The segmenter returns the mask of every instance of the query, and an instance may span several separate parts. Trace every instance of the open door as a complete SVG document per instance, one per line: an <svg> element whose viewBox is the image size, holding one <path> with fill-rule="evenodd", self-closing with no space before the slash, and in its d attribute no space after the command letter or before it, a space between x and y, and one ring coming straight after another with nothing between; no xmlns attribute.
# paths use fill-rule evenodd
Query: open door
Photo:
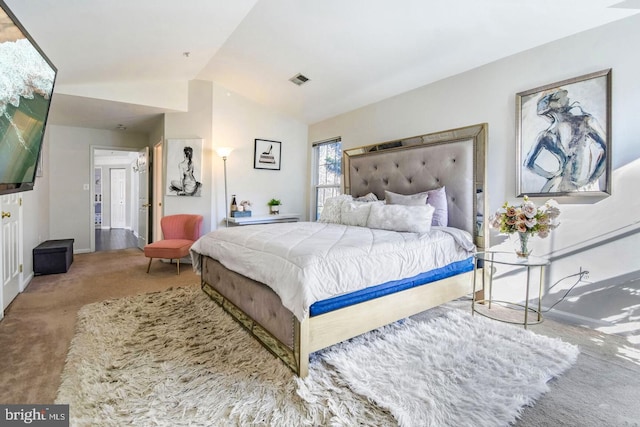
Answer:
<svg viewBox="0 0 640 427"><path fill-rule="evenodd" d="M138 159L137 161L139 186L138 215L138 247L142 250L149 240L149 220L150 212L149 207L151 206L149 202L149 183L150 179L149 168L149 148L145 147L138 152Z"/></svg>
<svg viewBox="0 0 640 427"><path fill-rule="evenodd" d="M160 224L163 213L162 203L164 194L163 182L162 180L164 171L163 154L163 142L161 141L154 146L153 153L153 167L151 168L153 177L152 194L153 194L151 198L153 202L152 205L152 240L153 242L161 240L163 238Z"/></svg>
<svg viewBox="0 0 640 427"><path fill-rule="evenodd" d="M2 213L0 232L1 253L0 275L2 278L2 310L4 311L21 290L22 262L21 201L20 195L15 193L0 197L0 205ZM0 319L4 316L0 312Z"/></svg>

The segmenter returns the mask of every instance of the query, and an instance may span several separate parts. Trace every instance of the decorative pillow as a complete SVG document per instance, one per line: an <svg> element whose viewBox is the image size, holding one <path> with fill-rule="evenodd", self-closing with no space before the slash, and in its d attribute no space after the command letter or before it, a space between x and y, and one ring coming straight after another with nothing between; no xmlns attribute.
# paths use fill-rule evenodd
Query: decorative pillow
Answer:
<svg viewBox="0 0 640 427"><path fill-rule="evenodd" d="M340 223L346 225L366 227L371 207L376 203L369 202L347 201L343 201L341 208L341 219ZM378 202L380 205L382 202Z"/></svg>
<svg viewBox="0 0 640 427"><path fill-rule="evenodd" d="M435 210L433 206L426 204L418 206L412 205L372 204L367 223L367 227L381 229L403 232L415 232L422 233L430 231L433 214Z"/></svg>
<svg viewBox="0 0 640 427"><path fill-rule="evenodd" d="M344 202L352 200L352 196L348 195L341 195L332 197L325 200L318 222L331 223L341 223L341 207Z"/></svg>
<svg viewBox="0 0 640 427"><path fill-rule="evenodd" d="M355 201L362 202L374 202L379 201L379 200L375 194L370 192L370 193L360 197L354 198Z"/></svg>
<svg viewBox="0 0 640 427"><path fill-rule="evenodd" d="M427 191L428 196L427 203L435 208L432 221L432 225L437 226L448 226L448 211L447 198L446 194L445 187L440 187L440 188L432 190Z"/></svg>
<svg viewBox="0 0 640 427"><path fill-rule="evenodd" d="M427 203L428 194L427 192L417 193L409 195L404 195L385 190L385 199L387 204L394 205L405 205L412 206L423 205Z"/></svg>

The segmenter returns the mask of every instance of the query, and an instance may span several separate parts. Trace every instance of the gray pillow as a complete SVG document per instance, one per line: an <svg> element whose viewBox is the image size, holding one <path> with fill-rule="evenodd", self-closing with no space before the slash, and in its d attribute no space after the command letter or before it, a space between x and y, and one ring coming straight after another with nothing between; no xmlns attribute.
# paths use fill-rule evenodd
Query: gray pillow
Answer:
<svg viewBox="0 0 640 427"><path fill-rule="evenodd" d="M401 205L412 206L425 205L427 202L428 192L417 193L409 195L404 195L385 190L385 199L387 204L392 205Z"/></svg>

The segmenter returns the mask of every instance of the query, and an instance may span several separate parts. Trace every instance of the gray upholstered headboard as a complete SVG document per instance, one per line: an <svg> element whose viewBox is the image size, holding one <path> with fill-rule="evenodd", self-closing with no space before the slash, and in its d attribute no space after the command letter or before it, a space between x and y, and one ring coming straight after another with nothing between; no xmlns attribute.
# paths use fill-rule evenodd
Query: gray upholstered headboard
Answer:
<svg viewBox="0 0 640 427"><path fill-rule="evenodd" d="M476 237L476 245L483 248L486 225L480 208L484 205L486 133L486 125L483 124L464 128L424 135L357 148L344 150L345 192L356 197L372 192L381 200L385 197L385 190L403 194L412 194L444 186L446 188L450 226L466 230Z"/></svg>

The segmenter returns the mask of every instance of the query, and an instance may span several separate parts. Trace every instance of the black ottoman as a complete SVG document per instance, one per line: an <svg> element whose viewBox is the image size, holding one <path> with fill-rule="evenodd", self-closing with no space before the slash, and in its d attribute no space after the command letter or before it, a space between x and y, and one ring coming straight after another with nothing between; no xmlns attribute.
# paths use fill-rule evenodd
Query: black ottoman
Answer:
<svg viewBox="0 0 640 427"><path fill-rule="evenodd" d="M58 240L48 240L43 242L33 249L33 261L34 275L66 273L73 261L73 247L74 239L62 239Z"/></svg>

